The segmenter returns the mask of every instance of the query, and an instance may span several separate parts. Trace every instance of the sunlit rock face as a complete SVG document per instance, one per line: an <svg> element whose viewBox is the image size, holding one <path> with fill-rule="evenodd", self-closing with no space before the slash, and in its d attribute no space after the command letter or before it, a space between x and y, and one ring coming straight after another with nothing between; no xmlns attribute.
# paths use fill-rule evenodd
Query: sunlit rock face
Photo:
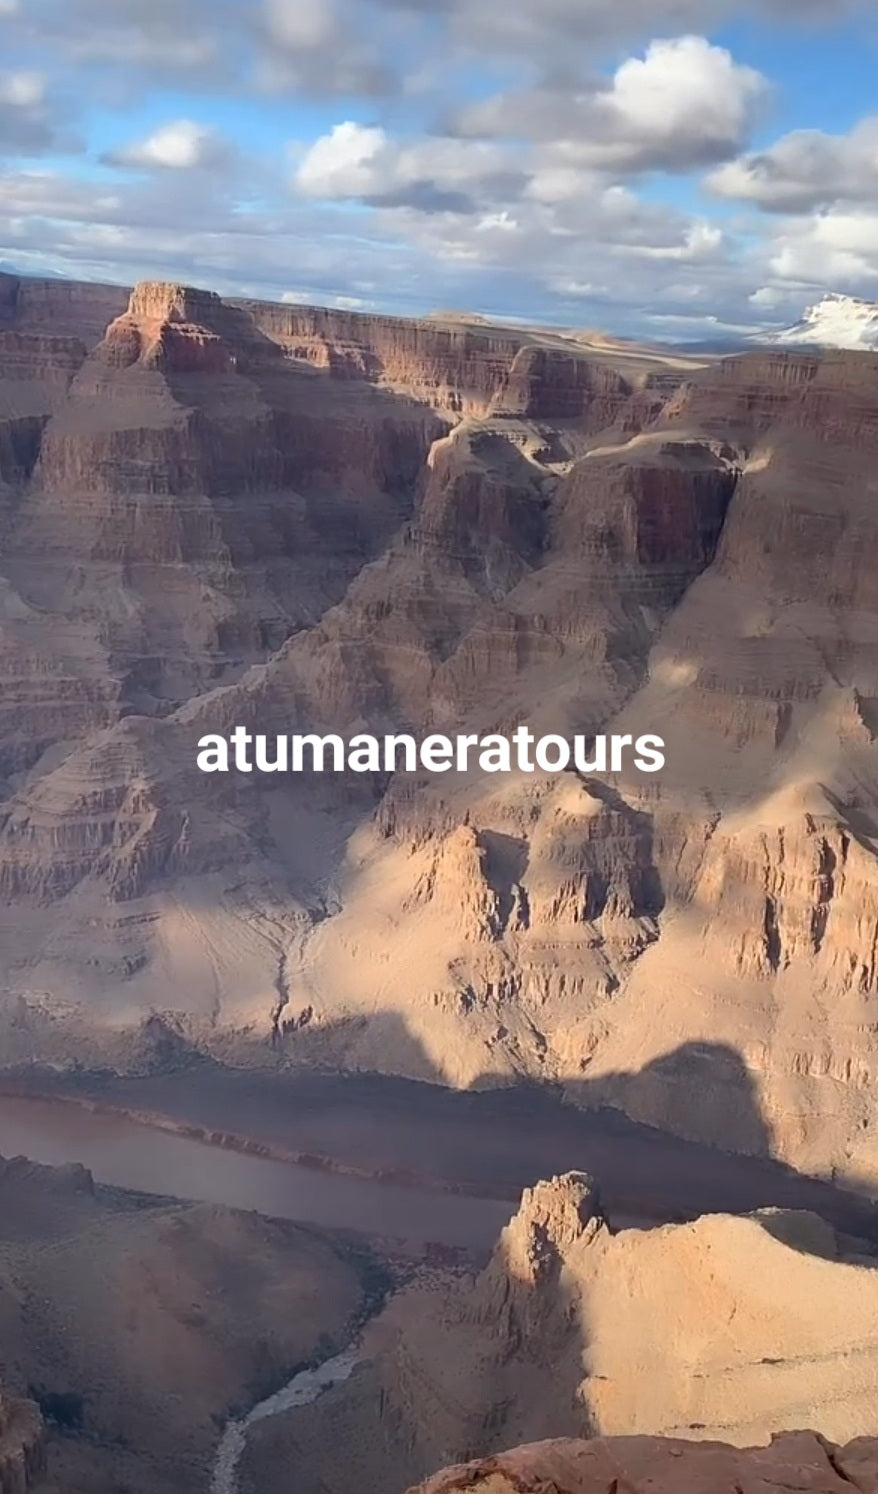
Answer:
<svg viewBox="0 0 878 1494"><path fill-rule="evenodd" d="M254 1445L251 1476L273 1494L294 1448L306 1487L346 1490L355 1473L364 1494L413 1485L428 1492L488 1487L612 1494L627 1490L724 1491L795 1488L831 1493L844 1465L857 1489L876 1489L873 1392L878 1363L878 1279L868 1245L842 1235L816 1214L770 1208L742 1218L716 1214L658 1228L615 1228L605 1217L597 1182L580 1171L544 1179L526 1190L482 1271L443 1282L416 1283L397 1298L358 1378L312 1407L292 1430L277 1426ZM821 1436L801 1433L802 1407ZM857 1484L856 1468L874 1481Z"/></svg>
<svg viewBox="0 0 878 1494"><path fill-rule="evenodd" d="M158 1014L177 1044L240 1063L326 1063L469 1086L548 1078L578 1104L608 1104L686 1135L875 1185L876 908L872 875L878 826L878 596L874 486L878 398L874 360L856 353L765 350L707 364L538 331L227 300L191 287L147 282L128 292L0 278L0 496L5 526L0 571L0 1060L140 1066L143 1026ZM661 773L286 776L196 771L197 740L212 731L508 732L524 721L537 733L657 733L667 744Z"/></svg>

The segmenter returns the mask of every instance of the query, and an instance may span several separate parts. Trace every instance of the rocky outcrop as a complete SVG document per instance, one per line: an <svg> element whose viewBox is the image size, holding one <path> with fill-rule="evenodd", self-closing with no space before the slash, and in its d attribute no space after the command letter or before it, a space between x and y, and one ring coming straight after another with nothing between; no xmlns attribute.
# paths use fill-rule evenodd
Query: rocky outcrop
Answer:
<svg viewBox="0 0 878 1494"><path fill-rule="evenodd" d="M702 1494L747 1494L758 1489L763 1494L795 1488L806 1494L873 1494L878 1488L878 1440L862 1438L841 1448L808 1431L775 1436L767 1447L736 1449L720 1443L698 1444L672 1439L624 1438L583 1440L563 1439L533 1444L445 1470L417 1486L417 1494L532 1494L549 1488L556 1494Z"/></svg>
<svg viewBox="0 0 878 1494"><path fill-rule="evenodd" d="M845 1262L845 1248L827 1227L804 1215L764 1215L738 1220L716 1216L651 1232L611 1231L602 1215L597 1188L584 1174L568 1174L526 1190L518 1213L503 1232L490 1263L467 1291L452 1291L441 1304L418 1298L399 1341L397 1372L385 1365L387 1413L399 1429L415 1427L425 1448L487 1451L532 1436L643 1433L729 1439L740 1444L798 1425L803 1394L821 1431L840 1440L870 1431L869 1386L878 1361L878 1277L863 1265ZM857 1298L856 1344L848 1314L830 1331L823 1313L829 1300L841 1312ZM730 1313L735 1331L720 1330Z"/></svg>
<svg viewBox="0 0 878 1494"><path fill-rule="evenodd" d="M45 1444L42 1420L37 1406L33 1402L6 1398L0 1391L0 1494L24 1494L38 1484L45 1469Z"/></svg>
<svg viewBox="0 0 878 1494"><path fill-rule="evenodd" d="M584 421L590 431L605 431L615 425L633 392L633 385L613 367L570 351L524 346L516 352L502 387L491 402L491 413L498 416L509 415L539 421Z"/></svg>
<svg viewBox="0 0 878 1494"><path fill-rule="evenodd" d="M352 575L389 540L411 508L413 489L432 440L445 428L431 410L368 387L328 408L315 379L284 360L282 350L258 331L248 316L207 293L148 283L133 292L128 307L91 352L17 331L6 334L32 358L41 378L26 380L15 365L0 392L0 480L10 488L4 571L10 591L9 650L40 659L32 675L70 677L81 698L70 721L74 734L110 723L127 709L155 714L255 662L339 598ZM72 652L42 620L48 608L63 613L76 639ZM47 721L28 728L33 743L27 766L47 747ZM4 422L3 387L18 403ZM82 708L98 696L107 708ZM7 748L10 767L23 766Z"/></svg>
<svg viewBox="0 0 878 1494"><path fill-rule="evenodd" d="M788 1432L792 1446L805 1419L835 1445L871 1436L874 1419L872 1400L878 1364L878 1279L868 1247L842 1238L815 1215L769 1210L742 1219L718 1215L651 1230L611 1228L602 1212L597 1184L583 1173L568 1173L528 1188L483 1271L445 1287L413 1287L396 1300L373 1362L354 1383L314 1405L293 1430L299 1466L308 1486L344 1491L355 1468L344 1449L356 1449L356 1474L364 1494L417 1482L437 1467L476 1460L490 1488L507 1448L551 1438L588 1438L594 1476L610 1473L605 1494L651 1474L637 1450L653 1446L657 1488L683 1450L712 1494L724 1469L746 1468L747 1449ZM253 1467L259 1479L272 1464L267 1443ZM270 1455L282 1460L285 1445L279 1428ZM616 1439L622 1439L617 1466L605 1461ZM724 1463L715 1461L719 1442L727 1444ZM657 1439L669 1439L667 1455L657 1452Z"/></svg>

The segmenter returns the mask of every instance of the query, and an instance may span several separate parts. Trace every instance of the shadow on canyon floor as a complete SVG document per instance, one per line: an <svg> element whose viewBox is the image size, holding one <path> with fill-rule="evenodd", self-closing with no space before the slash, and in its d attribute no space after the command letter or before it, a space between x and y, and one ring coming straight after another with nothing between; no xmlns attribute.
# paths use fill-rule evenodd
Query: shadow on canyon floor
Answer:
<svg viewBox="0 0 878 1494"><path fill-rule="evenodd" d="M179 1068L129 1077L82 1075L77 1080L32 1078L33 1087L75 1092L114 1107L165 1116L184 1125L224 1133L232 1146L239 1137L278 1154L295 1150L361 1170L515 1200L524 1186L566 1170L582 1170L596 1177L611 1220L648 1224L688 1220L705 1213L743 1214L766 1208L816 1213L843 1234L863 1239L878 1250L878 1206L863 1181L851 1176L838 1181L803 1174L773 1157L771 1131L762 1114L753 1079L736 1050L722 1044L685 1044L641 1070L582 1079L563 1087L531 1083L499 1088L496 1075L484 1075L466 1092L444 1088L442 1075L398 1016L385 1015L341 1028L293 1034L285 1043L285 1069L231 1070L197 1056ZM414 1080L383 1075L372 1068L388 1053L405 1055ZM340 1072L346 1053L367 1034L370 1065L361 1072Z"/></svg>

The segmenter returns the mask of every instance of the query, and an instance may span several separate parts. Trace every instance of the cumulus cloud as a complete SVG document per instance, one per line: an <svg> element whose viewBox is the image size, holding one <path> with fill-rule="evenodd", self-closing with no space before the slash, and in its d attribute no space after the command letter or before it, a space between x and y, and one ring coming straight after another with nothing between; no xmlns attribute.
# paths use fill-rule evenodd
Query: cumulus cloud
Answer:
<svg viewBox="0 0 878 1494"><path fill-rule="evenodd" d="M521 133L552 145L557 163L565 161L629 172L652 169L683 170L729 158L742 148L767 89L766 81L755 69L737 62L728 50L711 44L703 37L691 35L652 42L643 57L630 57L619 66L609 85L594 84L588 89L542 88L497 96L463 112L457 124L464 135L498 137Z"/></svg>
<svg viewBox="0 0 878 1494"><path fill-rule="evenodd" d="M736 62L728 51L692 36L650 45L643 58L632 58L620 65L609 84L572 100L559 93L496 98L468 112L457 135L432 135L409 140L393 139L382 125L344 121L310 145L300 160L294 181L306 196L417 208L428 213L443 211L477 214L500 208L511 214L522 204L541 204L547 211L606 187L606 177L658 168L681 170L731 154L741 146L766 85L757 71Z"/></svg>
<svg viewBox="0 0 878 1494"><path fill-rule="evenodd" d="M878 212L862 210L837 210L812 217L789 220L776 234L770 262L771 270L778 278L805 286L856 291L861 288L874 292L878 274Z"/></svg>
<svg viewBox="0 0 878 1494"><path fill-rule="evenodd" d="M485 0L184 0L55 0L0 0L0 22L15 41L46 51L62 66L73 60L112 97L131 96L160 81L202 89L296 89L316 94L361 93L372 98L397 92L434 57L442 58L445 88L454 85L454 69L462 57L476 58L488 72L509 62L529 68L535 76L579 76L596 51L687 32L705 33L725 17L749 9L755 16L797 21L838 17L866 0L639 0ZM114 79L99 70L116 67Z"/></svg>
<svg viewBox="0 0 878 1494"><path fill-rule="evenodd" d="M478 212L499 199L514 197L526 183L525 173L515 167L513 153L501 146L446 137L429 137L408 143L393 140L383 128L346 121L334 127L330 133L317 139L301 159L295 178L296 187L308 196L338 199L357 199L378 206L409 206L431 214L439 211Z"/></svg>
<svg viewBox="0 0 878 1494"><path fill-rule="evenodd" d="M393 171L395 156L384 128L376 126L364 126L352 121L345 121L333 127L330 133L317 139L304 155L296 173L296 183L305 193L315 196L350 198L370 195L388 171Z"/></svg>
<svg viewBox="0 0 878 1494"><path fill-rule="evenodd" d="M709 40L724 16L751 14L792 24L832 21L858 0L495 0L148 0L0 0L0 148L8 167L0 179L1 257L18 265L128 281L146 274L200 281L223 291L420 311L445 303L510 316L552 317L634 331L654 317L683 328L714 317L727 326L772 315L821 276L867 281L876 259L871 248L868 121L849 137L785 138L769 151L769 169L746 151L767 87L748 61ZM735 218L682 211L642 175L711 169L713 191L773 210L758 234L735 240ZM83 154L66 173L38 162L40 153L56 153L92 102L99 106L102 156ZM287 99L302 130L301 99L335 99L331 126L300 142L292 169L279 119ZM230 143L219 98L257 112L260 153L248 156L247 124ZM482 104L467 109L476 67ZM165 121L139 135L130 118ZM824 226L800 215L816 205ZM832 177L835 197L825 197L821 182Z"/></svg>
<svg viewBox="0 0 878 1494"><path fill-rule="evenodd" d="M754 69L736 62L728 50L710 44L702 37L691 35L675 40L653 42L643 59L630 58L617 69L611 89L595 99L596 112L607 133L600 159L627 166L660 164L680 168L728 156L746 139L767 81Z"/></svg>
<svg viewBox="0 0 878 1494"><path fill-rule="evenodd" d="M0 151L10 155L39 154L50 149L72 148L75 142L65 138L48 98L47 79L43 73L31 70L0 71Z"/></svg>
<svg viewBox="0 0 878 1494"><path fill-rule="evenodd" d="M816 130L799 130L788 134L767 150L744 156L721 167L709 176L708 185L719 195L757 205L767 212L804 213L824 208L834 203L869 203L878 200L878 115L863 120L847 135L832 135Z"/></svg>
<svg viewBox="0 0 878 1494"><path fill-rule="evenodd" d="M370 5L358 0L264 0L255 10L256 78L259 86L269 91L294 91L322 96L352 94L373 97L394 93L401 87L401 77L388 60L393 54L392 19L380 11L370 15Z"/></svg>
<svg viewBox="0 0 878 1494"><path fill-rule="evenodd" d="M228 161L230 153L228 145L215 130L186 119L181 119L167 123L142 140L108 153L103 158L108 164L166 170L186 171L214 167Z"/></svg>

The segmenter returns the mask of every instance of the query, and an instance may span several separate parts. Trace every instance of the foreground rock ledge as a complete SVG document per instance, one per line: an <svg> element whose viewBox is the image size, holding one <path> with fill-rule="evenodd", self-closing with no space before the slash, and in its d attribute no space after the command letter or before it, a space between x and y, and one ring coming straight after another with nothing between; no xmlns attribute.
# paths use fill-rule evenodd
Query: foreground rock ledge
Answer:
<svg viewBox="0 0 878 1494"><path fill-rule="evenodd" d="M878 1438L861 1438L840 1449L813 1432L792 1432L775 1437L766 1448L739 1449L720 1443L699 1443L650 1437L630 1437L588 1440L562 1439L541 1442L451 1468L436 1475L408 1494L464 1494L464 1490L487 1494L767 1494L770 1490L796 1491L800 1494L878 1494Z"/></svg>

